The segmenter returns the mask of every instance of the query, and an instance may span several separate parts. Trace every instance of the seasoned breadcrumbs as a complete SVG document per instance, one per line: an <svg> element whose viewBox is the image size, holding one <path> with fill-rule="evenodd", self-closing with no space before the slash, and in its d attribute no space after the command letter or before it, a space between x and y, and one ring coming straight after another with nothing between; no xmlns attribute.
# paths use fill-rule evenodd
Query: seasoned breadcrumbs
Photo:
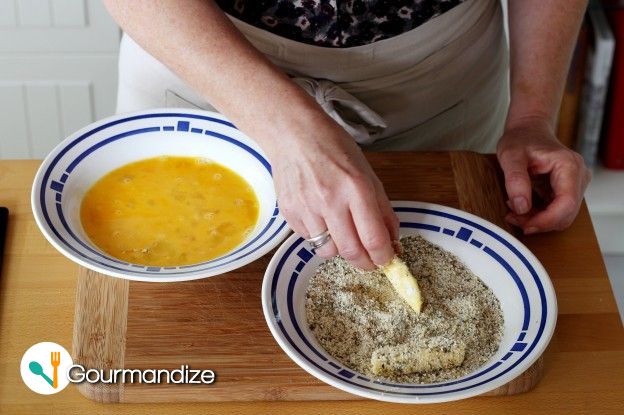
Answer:
<svg viewBox="0 0 624 415"><path fill-rule="evenodd" d="M503 317L499 302L491 290L452 254L418 236L411 236L401 239L403 251L400 255L417 279L425 300L422 312L419 316L397 295L387 278L379 270L368 272L353 267L340 257L336 257L322 264L311 279L306 295L306 313L309 326L319 343L329 354L349 368L373 378L405 383L434 383L458 378L472 372L486 362L497 351L503 332Z"/></svg>

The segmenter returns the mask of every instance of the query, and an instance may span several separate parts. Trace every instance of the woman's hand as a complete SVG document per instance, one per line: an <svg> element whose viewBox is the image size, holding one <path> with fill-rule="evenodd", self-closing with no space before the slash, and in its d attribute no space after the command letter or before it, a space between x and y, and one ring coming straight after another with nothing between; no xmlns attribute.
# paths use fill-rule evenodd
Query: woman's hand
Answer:
<svg viewBox="0 0 624 415"><path fill-rule="evenodd" d="M398 219L393 211L382 185L353 139L339 126L322 114L323 120L311 120L296 131L289 131L288 140L281 140L282 145L277 148L271 147L267 151L272 164L274 180L281 212L295 232L307 239L329 230L331 240L316 251L319 255L326 258L339 254L357 267L364 269L373 269L375 265L383 265L389 262L394 255L391 241L398 238Z"/></svg>
<svg viewBox="0 0 624 415"><path fill-rule="evenodd" d="M509 206L511 211L506 218L508 222L523 229L525 234L565 229L572 223L578 213L585 190L592 176L580 155L562 145L556 138L548 121L538 117L528 117L508 126L497 146L497 156L504 173ZM550 203L541 211L536 210L532 198L531 176L547 174L552 191Z"/></svg>

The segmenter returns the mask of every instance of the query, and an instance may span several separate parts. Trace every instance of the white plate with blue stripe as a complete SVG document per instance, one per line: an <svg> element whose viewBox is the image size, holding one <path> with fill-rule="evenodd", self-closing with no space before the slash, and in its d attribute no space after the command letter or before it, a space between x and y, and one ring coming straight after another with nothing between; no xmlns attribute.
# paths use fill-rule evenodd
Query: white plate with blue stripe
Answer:
<svg viewBox="0 0 624 415"><path fill-rule="evenodd" d="M202 278L224 273L242 266L264 255L280 243L291 232L279 212L273 184L270 164L258 145L238 130L222 115L206 111L168 108L114 116L91 124L62 141L44 160L35 177L31 198L33 211L36 221L46 238L64 255L83 266L104 274L129 279L147 281L178 281ZM174 267L154 267L124 262L103 252L89 240L80 222L80 206L85 192L101 177L115 169L132 162L163 155L201 157L220 163L241 175L253 187L259 202L259 219L254 229L242 243L231 251L217 258L198 264Z"/></svg>
<svg viewBox="0 0 624 415"><path fill-rule="evenodd" d="M282 349L301 367L319 379L335 387L360 396L378 400L405 403L430 403L462 399L482 394L505 384L527 370L544 351L552 336L556 322L557 308L555 293L548 275L536 257L518 240L497 226L469 213L440 205L416 202L400 201L392 203L401 223L400 236L417 234L454 254L491 288L500 302L504 317L504 333L498 350L486 364L462 378L434 384L400 384L381 379L373 379L351 369L330 355L319 345L306 322L305 293L310 279L323 260L310 250L305 240L296 235L289 237L276 252L266 271L262 291L263 310L270 330Z"/></svg>

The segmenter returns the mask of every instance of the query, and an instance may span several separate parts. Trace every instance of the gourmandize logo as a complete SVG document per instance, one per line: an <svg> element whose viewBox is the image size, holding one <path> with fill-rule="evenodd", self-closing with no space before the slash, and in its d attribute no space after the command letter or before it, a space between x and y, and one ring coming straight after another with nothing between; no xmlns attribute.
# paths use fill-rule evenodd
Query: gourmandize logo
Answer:
<svg viewBox="0 0 624 415"><path fill-rule="evenodd" d="M20 369L22 378L25 384L33 391L40 394L52 394L60 392L69 384L69 380L67 376L68 370L73 364L71 357L65 348L55 343L49 342L43 342L34 345L25 352L22 358Z"/></svg>
<svg viewBox="0 0 624 415"><path fill-rule="evenodd" d="M57 393L64 389L70 383L80 383L84 382L109 384L116 383L132 383L155 384L161 383L210 385L214 383L216 378L215 372L209 369L193 369L183 363L179 368L171 369L134 369L130 368L118 369L89 369L79 364L74 365L71 357L67 350L58 344L50 342L42 342L30 347L24 354L21 361L20 372L25 385L36 393L48 395Z"/></svg>
<svg viewBox="0 0 624 415"><path fill-rule="evenodd" d="M52 365L53 369L53 374L51 378L44 373L42 366L39 362L35 361L31 361L29 364L29 368L32 373L40 376L49 384L54 388L58 388L58 367L60 363L60 350L55 352L51 352L50 364Z"/></svg>

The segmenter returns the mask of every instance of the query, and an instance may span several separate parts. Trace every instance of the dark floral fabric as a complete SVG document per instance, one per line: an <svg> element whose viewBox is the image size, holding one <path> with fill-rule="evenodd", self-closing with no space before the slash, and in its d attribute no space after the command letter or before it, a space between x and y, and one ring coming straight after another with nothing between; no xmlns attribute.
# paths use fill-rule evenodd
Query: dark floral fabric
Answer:
<svg viewBox="0 0 624 415"><path fill-rule="evenodd" d="M406 32L453 8L465 0L281 0L217 0L217 4L227 13L252 25L293 40L325 47L352 47L371 43Z"/></svg>

